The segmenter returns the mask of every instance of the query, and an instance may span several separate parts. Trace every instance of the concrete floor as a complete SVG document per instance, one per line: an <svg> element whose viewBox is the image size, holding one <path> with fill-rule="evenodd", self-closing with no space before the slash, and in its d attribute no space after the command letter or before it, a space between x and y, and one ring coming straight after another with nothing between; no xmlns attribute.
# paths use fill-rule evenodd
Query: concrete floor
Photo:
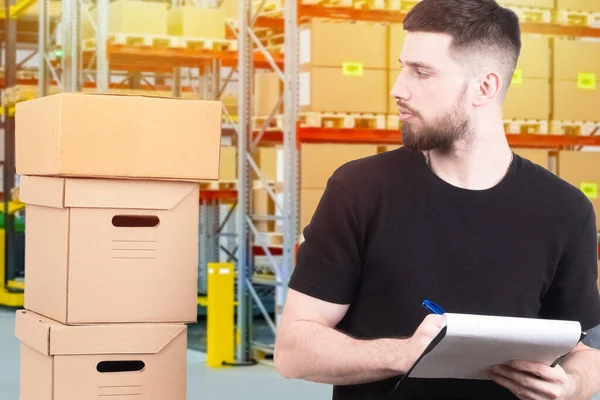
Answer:
<svg viewBox="0 0 600 400"><path fill-rule="evenodd" d="M299 381L291 381L282 379L272 367L261 365L248 367L228 368L217 370L207 368L205 364L205 354L191 349L188 353L188 400L233 400L246 399L279 400L283 398L287 400L313 399L318 400L331 398L331 387ZM0 309L0 400L19 400L19 342L14 335L14 310Z"/></svg>

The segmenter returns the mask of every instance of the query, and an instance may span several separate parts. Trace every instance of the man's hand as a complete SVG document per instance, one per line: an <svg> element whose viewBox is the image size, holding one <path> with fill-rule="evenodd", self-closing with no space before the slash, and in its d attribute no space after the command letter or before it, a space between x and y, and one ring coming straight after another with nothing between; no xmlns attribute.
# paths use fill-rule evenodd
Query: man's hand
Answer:
<svg viewBox="0 0 600 400"><path fill-rule="evenodd" d="M499 365L492 368L489 375L492 380L508 389L517 396L520 400L538 400L557 399L566 400L575 399L577 387L575 378L566 373L564 369L559 365L552 367L543 364L524 361L514 361L507 365Z"/></svg>
<svg viewBox="0 0 600 400"><path fill-rule="evenodd" d="M421 323L413 335L407 340L405 349L406 355L401 356L404 364L398 368L399 371L405 371L413 365L429 345L439 332L443 325L443 319L441 315L429 314ZM406 365L406 361L408 361L408 365Z"/></svg>

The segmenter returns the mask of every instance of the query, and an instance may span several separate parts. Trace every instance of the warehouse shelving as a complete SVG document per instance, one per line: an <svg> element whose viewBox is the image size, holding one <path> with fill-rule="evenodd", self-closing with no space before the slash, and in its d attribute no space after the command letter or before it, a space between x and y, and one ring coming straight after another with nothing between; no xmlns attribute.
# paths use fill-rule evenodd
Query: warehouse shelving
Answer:
<svg viewBox="0 0 600 400"><path fill-rule="evenodd" d="M6 80L7 86L17 84L39 84L39 95L48 95L50 85L60 85L64 91L79 91L85 88L94 88L101 93L120 86L110 82L110 71L147 72L171 74L173 81L171 85L138 85L140 89L170 90L174 96L195 89L182 86L180 68L206 66L207 74L212 77L205 82L210 87L204 91L214 97L222 88L215 78L221 67L236 68L238 77L238 115L236 121L227 121L228 127L223 133L233 138L239 150L238 155L238 179L236 189L201 191L200 203L211 204L213 213L215 204L226 203L236 207L235 223L237 248L237 326L239 338L235 358L241 362L249 360L252 346L264 353L273 348L268 344L255 343L252 339L252 303L261 304L253 288L252 255L260 254L272 258L281 257L281 262L273 263L274 276L271 282L262 278L253 283L274 285L276 294L275 310L276 318L268 324L276 329L285 300L287 283L293 266L299 237L298 222L298 148L300 142L323 143L363 143L387 145L402 143L399 130L344 129L304 127L297 123L298 73L298 28L300 23L311 18L318 18L386 23L400 23L406 12L387 10L370 10L302 4L292 0L286 0L282 17L267 17L251 15L251 0L238 0L240 19L236 24L228 24L228 38L238 38L238 51L223 51L141 47L113 44L108 39L108 0L97 0L96 40L97 48L88 50L82 50L79 29L86 0L63 0L62 31L64 57L60 60L62 71L60 78L53 70L57 65L50 54L54 49L50 32L57 24L48 17L48 0L40 0L39 28L39 53L46 56L40 58L38 79L22 80ZM281 248L255 244L252 239L255 230L250 209L252 183L251 176L252 172L262 175L251 156L257 138L261 138L259 145L282 144L284 153L283 203L279 204L284 242ZM273 68L280 76L284 84L283 97L284 112L282 130L260 132L253 129L252 116L252 83L255 69ZM595 136L581 137L558 135L528 135L508 133L509 143L514 147L537 147L555 149L584 146L600 146L600 138ZM522 32L566 36L600 37L600 29L526 22L521 24ZM268 29L284 33L284 52L268 51L257 44L256 29ZM264 317L270 320L263 307L259 307Z"/></svg>

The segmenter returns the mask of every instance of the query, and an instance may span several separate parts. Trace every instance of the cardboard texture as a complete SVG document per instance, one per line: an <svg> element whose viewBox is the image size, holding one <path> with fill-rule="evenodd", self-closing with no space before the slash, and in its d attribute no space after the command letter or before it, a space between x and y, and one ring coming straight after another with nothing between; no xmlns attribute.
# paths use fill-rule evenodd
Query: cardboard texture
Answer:
<svg viewBox="0 0 600 400"><path fill-rule="evenodd" d="M343 68L313 67L304 70L299 75L299 104L301 112L333 112L356 113L386 113L389 93L387 86L387 70L364 69L361 76L354 76L344 75Z"/></svg>
<svg viewBox="0 0 600 400"><path fill-rule="evenodd" d="M560 10L568 10L588 12L600 12L600 1L596 0L557 0L557 8Z"/></svg>
<svg viewBox="0 0 600 400"><path fill-rule="evenodd" d="M259 168L264 177L269 181L277 181L277 147L260 147L253 153L253 157ZM259 179L257 175L253 172L253 179Z"/></svg>
<svg viewBox="0 0 600 400"><path fill-rule="evenodd" d="M388 53L387 68L399 71L400 67L399 59L402 49L407 32L403 28L403 24L390 24L388 28Z"/></svg>
<svg viewBox="0 0 600 400"><path fill-rule="evenodd" d="M239 3L235 0L223 0L221 4L221 8L223 8L225 12L225 17L226 19L237 20L239 15L238 12ZM198 6L196 2L192 0L190 5L194 6Z"/></svg>
<svg viewBox="0 0 600 400"><path fill-rule="evenodd" d="M301 232L311 221L313 215L317 207L324 192L324 189L301 189L300 196L300 228Z"/></svg>
<svg viewBox="0 0 600 400"><path fill-rule="evenodd" d="M505 6L533 7L534 8L553 8L553 0L502 0L498 2L499 4Z"/></svg>
<svg viewBox="0 0 600 400"><path fill-rule="evenodd" d="M217 39L225 39L225 8L204 8L196 6L183 6L172 8L168 12L168 35Z"/></svg>
<svg viewBox="0 0 600 400"><path fill-rule="evenodd" d="M275 204L265 188L253 188L252 195L252 211L253 215L263 216L271 216L275 215ZM254 222L256 229L260 232L275 232L275 221L266 221L256 220Z"/></svg>
<svg viewBox="0 0 600 400"><path fill-rule="evenodd" d="M519 120L530 119L548 120L550 112L550 85L547 79L524 78L521 83L513 82L510 86L503 105L503 115L504 119L517 119Z"/></svg>
<svg viewBox="0 0 600 400"><path fill-rule="evenodd" d="M516 69L520 70L521 76L526 79L531 78L550 78L550 65L551 61L550 44L548 37L535 35L527 35L525 34L521 36L522 46L518 63Z"/></svg>
<svg viewBox="0 0 600 400"><path fill-rule="evenodd" d="M516 148L511 150L522 157L527 159L534 163L539 165L549 170L550 169L549 154L548 150L540 149L534 149Z"/></svg>
<svg viewBox="0 0 600 400"><path fill-rule="evenodd" d="M19 175L47 175L93 177L165 179L197 181L218 179L221 129L221 102L215 101L189 100L134 96L62 93L17 104L16 123L16 168Z"/></svg>
<svg viewBox="0 0 600 400"><path fill-rule="evenodd" d="M21 342L20 387L20 400L62 400L98 398L134 398L144 400L186 400L187 328L182 324L121 324L75 327L63 325L30 311L19 310L16 317L15 334Z"/></svg>
<svg viewBox="0 0 600 400"><path fill-rule="evenodd" d="M360 63L364 69L386 69L387 48L386 43L387 30L386 26L372 23L355 23L336 21L310 20L310 22L301 26L299 33L299 62L301 66L309 64L312 66L341 68L344 62Z"/></svg>
<svg viewBox="0 0 600 400"><path fill-rule="evenodd" d="M584 152L562 151L558 153L558 176L581 190L588 195L589 200L593 203L596 215L600 215L600 198L598 194L598 188L600 185L600 153L596 152Z"/></svg>
<svg viewBox="0 0 600 400"><path fill-rule="evenodd" d="M590 74L594 74L598 87L600 78L600 43L578 40L554 39L554 56L553 60L554 66L554 78L557 80L577 80L580 73Z"/></svg>
<svg viewBox="0 0 600 400"><path fill-rule="evenodd" d="M255 74L254 96L255 112L255 116L262 117L268 117L275 106L283 89L283 85L281 80L275 72L263 72ZM278 109L276 114L283 114L283 102Z"/></svg>
<svg viewBox="0 0 600 400"><path fill-rule="evenodd" d="M303 144L300 151L301 163L300 182L302 189L324 189L331 175L341 166L350 161L371 156L377 154L378 146L374 145L334 144Z"/></svg>
<svg viewBox="0 0 600 400"><path fill-rule="evenodd" d="M143 0L118 0L109 3L108 24L108 35L119 33L138 35L167 35L168 31L168 26L167 22L168 18L167 3L142 1ZM83 18L82 23L82 37L85 39L94 38L96 34L89 18ZM96 21L97 15L97 8L93 8L90 12L94 21Z"/></svg>
<svg viewBox="0 0 600 400"><path fill-rule="evenodd" d="M25 308L66 324L169 322L195 322L197 314L198 212L199 185L194 183L103 179L68 179L49 177L21 176L20 199L26 204L27 220L25 261L28 272L26 278Z"/></svg>
<svg viewBox="0 0 600 400"><path fill-rule="evenodd" d="M225 146L221 148L220 171L220 180L233 180L237 179L237 151L235 146Z"/></svg>
<svg viewBox="0 0 600 400"><path fill-rule="evenodd" d="M553 92L553 120L572 121L600 121L600 85L593 90L587 89L579 89L577 81L555 81Z"/></svg>

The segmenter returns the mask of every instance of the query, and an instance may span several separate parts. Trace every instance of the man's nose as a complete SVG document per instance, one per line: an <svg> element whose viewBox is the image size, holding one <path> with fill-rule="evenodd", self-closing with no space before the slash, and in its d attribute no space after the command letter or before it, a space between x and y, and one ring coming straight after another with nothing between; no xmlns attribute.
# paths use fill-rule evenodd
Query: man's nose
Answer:
<svg viewBox="0 0 600 400"><path fill-rule="evenodd" d="M408 100L410 99L410 93L407 87L404 83L404 80L402 76L402 72L400 72L396 78L394 85L391 92L391 96L397 99Z"/></svg>

